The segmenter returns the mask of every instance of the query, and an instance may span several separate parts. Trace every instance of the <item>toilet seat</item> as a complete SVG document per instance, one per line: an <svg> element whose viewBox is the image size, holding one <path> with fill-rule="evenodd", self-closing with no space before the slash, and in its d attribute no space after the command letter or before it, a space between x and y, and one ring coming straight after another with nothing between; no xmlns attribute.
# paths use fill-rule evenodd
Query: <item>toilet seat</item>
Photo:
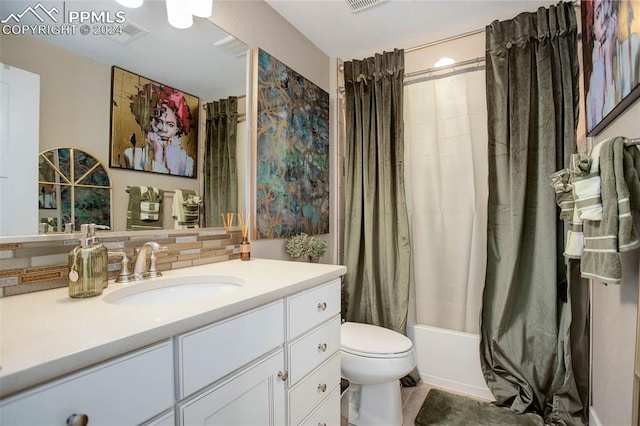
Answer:
<svg viewBox="0 0 640 426"><path fill-rule="evenodd" d="M346 322L341 325L341 350L352 355L370 358L398 358L406 356L413 351L413 345L410 339L397 332L381 327L366 324L351 322Z"/></svg>

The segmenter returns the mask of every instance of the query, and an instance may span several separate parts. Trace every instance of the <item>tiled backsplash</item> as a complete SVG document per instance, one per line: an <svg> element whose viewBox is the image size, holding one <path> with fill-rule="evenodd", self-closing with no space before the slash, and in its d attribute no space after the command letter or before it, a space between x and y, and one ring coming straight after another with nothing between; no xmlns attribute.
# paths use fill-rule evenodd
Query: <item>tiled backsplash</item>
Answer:
<svg viewBox="0 0 640 426"><path fill-rule="evenodd" d="M68 286L68 254L78 243L79 234L68 234L49 237L25 238L24 241L14 238L7 242L0 241L0 297L4 297ZM99 240L110 251L125 251L130 259L130 268L132 272L135 259L135 249L141 246L148 241L154 241L163 246L168 246L168 252L157 253L157 263L160 270L168 270L224 261L240 257L239 249L242 239L240 230L209 229L182 231L164 231L127 233L126 232L98 234ZM109 256L109 277L114 279L120 268L120 257Z"/></svg>

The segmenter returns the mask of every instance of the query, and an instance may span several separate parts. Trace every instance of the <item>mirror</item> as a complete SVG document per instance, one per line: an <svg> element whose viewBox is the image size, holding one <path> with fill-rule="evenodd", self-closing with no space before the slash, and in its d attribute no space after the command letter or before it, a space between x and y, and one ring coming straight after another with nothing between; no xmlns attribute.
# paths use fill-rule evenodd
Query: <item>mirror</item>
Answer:
<svg viewBox="0 0 640 426"><path fill-rule="evenodd" d="M91 155L79 149L71 148L59 148L45 151L39 155L39 181L38 202L40 223L46 225L41 233L60 232L72 232L66 224L73 224L72 229L79 230L81 223L93 223L111 228L111 182L103 164Z"/></svg>
<svg viewBox="0 0 640 426"><path fill-rule="evenodd" d="M183 30L172 28L167 22L165 2L147 0L139 9L127 9L112 1L48 1L41 4L53 13L59 13L57 23L44 16L44 24L25 11L34 3L26 0L0 2L0 19L6 21L0 34L0 62L40 75L40 141L39 152L63 146L76 148L91 154L105 165L109 164L111 69L116 66L193 95L200 99L198 130L198 179L193 179L120 169L106 168L112 187L112 228L116 231L125 231L128 196L125 190L130 185L154 186L169 191L180 189L201 191L201 187L206 115L203 104L234 96L239 98L239 111L246 111L247 46L206 19L194 18L193 27ZM238 147L245 152L249 137L246 122L238 125ZM78 21L69 21L73 11L87 13L91 20L81 25ZM24 24L39 24L49 30L33 35ZM20 17L20 26L7 19L13 14ZM85 35L80 32L82 25L87 25L91 33ZM121 33L107 34L114 26L122 29ZM238 152L238 160L244 164L246 153ZM109 24L103 22L123 18L122 22ZM245 193L244 185L239 181L239 194ZM170 218L170 198L167 204ZM173 221L168 219L165 224L171 225Z"/></svg>

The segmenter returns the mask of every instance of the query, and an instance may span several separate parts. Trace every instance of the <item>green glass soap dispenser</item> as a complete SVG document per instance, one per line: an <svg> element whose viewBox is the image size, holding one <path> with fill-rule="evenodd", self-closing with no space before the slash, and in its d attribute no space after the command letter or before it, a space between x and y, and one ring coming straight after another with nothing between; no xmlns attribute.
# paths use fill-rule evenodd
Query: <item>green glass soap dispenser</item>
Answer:
<svg viewBox="0 0 640 426"><path fill-rule="evenodd" d="M96 228L108 228L103 226L92 224L81 224L81 230L82 236L79 240L80 245L74 248L69 254L69 296L72 298L86 298L100 295L108 283L108 251L105 246L99 243L95 234Z"/></svg>

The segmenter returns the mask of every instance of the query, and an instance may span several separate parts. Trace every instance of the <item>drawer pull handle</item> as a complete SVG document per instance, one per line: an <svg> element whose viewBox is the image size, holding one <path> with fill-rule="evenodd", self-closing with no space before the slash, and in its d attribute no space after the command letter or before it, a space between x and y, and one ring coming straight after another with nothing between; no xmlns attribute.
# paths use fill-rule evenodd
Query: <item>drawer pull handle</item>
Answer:
<svg viewBox="0 0 640 426"><path fill-rule="evenodd" d="M325 384L319 384L318 386L318 390L319 390L324 393L327 389L327 385Z"/></svg>
<svg viewBox="0 0 640 426"><path fill-rule="evenodd" d="M318 423L318 426L327 426L327 423L323 422L322 423Z"/></svg>
<svg viewBox="0 0 640 426"><path fill-rule="evenodd" d="M66 423L69 426L87 426L88 424L89 419L87 415L85 414L80 414L74 413L67 418Z"/></svg>
<svg viewBox="0 0 640 426"><path fill-rule="evenodd" d="M326 343L322 343L318 345L318 350L323 351L321 352L325 352L327 349L327 345Z"/></svg>
<svg viewBox="0 0 640 426"><path fill-rule="evenodd" d="M283 381L287 381L288 377L288 372L286 371L282 371L278 372L278 377Z"/></svg>
<svg viewBox="0 0 640 426"><path fill-rule="evenodd" d="M327 303L325 302L320 302L322 303L318 303L317 308L322 311L325 311L327 307Z"/></svg>

